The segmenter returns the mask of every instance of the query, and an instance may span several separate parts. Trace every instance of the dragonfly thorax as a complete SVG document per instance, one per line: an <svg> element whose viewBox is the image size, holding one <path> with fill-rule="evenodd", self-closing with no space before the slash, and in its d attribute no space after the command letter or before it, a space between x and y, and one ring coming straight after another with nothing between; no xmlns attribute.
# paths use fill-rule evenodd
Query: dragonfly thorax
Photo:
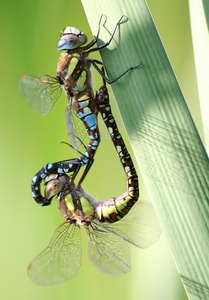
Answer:
<svg viewBox="0 0 209 300"><path fill-rule="evenodd" d="M87 195L84 192L81 187L76 187L74 184L70 186L67 186L63 195L59 195L59 209L62 215L67 221L81 225L87 226L91 223L94 218L94 210L95 212L94 206L89 200Z"/></svg>
<svg viewBox="0 0 209 300"><path fill-rule="evenodd" d="M80 225L88 226L90 222L94 219L95 209L95 201L91 197L86 194L80 186L76 186L74 182L70 180L70 178L66 175L57 176L59 174L52 174L47 176L45 180L46 185L45 192L45 196L48 200L54 196L58 196L58 206L60 211L62 215L68 222L73 223Z"/></svg>

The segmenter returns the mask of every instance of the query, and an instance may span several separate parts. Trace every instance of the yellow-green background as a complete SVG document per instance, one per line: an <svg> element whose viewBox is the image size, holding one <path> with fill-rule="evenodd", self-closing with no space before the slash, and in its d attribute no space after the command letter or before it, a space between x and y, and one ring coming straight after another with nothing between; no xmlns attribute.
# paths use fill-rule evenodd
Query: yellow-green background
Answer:
<svg viewBox="0 0 209 300"><path fill-rule="evenodd" d="M132 269L131 273L119 278L113 278L100 273L94 268L86 258L86 251L87 243L84 235L83 263L81 271L77 277L57 287L39 287L32 284L27 276L26 269L29 261L47 245L56 227L61 223L62 219L57 210L56 203L46 208L41 208L31 199L30 182L32 177L43 164L72 157L78 155L65 146L59 144L63 140L68 141L64 117L65 99L63 95L49 115L45 117L40 116L28 106L19 93L17 86L18 78L23 72L38 76L45 74L55 75L57 61L59 54L56 48L56 43L59 37L59 31L68 25L75 26L84 31L91 38L91 34L80 1L65 0L57 1L40 1L15 0L3 2L0 13L1 49L1 115L0 119L1 141L1 204L0 227L0 299L14 299L29 300L40 299L84 299L159 300L187 300L164 235L156 245L147 250L141 250L131 247L131 261ZM187 2L179 0L168 1L164 0L149 0L148 3L167 51L184 93L197 126L199 114L192 53ZM125 182L122 170L110 142L106 138L99 148L94 165L85 182L84 188L99 201L117 195L125 190ZM146 194L142 186L142 198Z"/></svg>

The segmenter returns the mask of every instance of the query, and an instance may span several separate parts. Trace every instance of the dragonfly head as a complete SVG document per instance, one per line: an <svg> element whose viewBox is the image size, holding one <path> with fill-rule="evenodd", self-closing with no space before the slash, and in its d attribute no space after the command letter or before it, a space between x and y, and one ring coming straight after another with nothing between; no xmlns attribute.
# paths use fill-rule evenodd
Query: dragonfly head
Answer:
<svg viewBox="0 0 209 300"><path fill-rule="evenodd" d="M59 41L58 40L57 49L60 50L70 50L74 49L79 48L79 46L87 42L87 38L85 34L78 29L73 27L66 27L61 33L61 37Z"/></svg>
<svg viewBox="0 0 209 300"><path fill-rule="evenodd" d="M49 174L45 179L46 188L45 189L45 198L49 200L50 199L59 193L63 188L68 179L68 177L67 175L63 175L61 176L58 174Z"/></svg>

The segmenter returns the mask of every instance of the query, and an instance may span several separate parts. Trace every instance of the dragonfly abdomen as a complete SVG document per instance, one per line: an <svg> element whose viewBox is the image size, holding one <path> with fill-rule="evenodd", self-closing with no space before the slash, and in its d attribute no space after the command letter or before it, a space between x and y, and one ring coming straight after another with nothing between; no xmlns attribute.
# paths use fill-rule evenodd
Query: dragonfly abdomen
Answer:
<svg viewBox="0 0 209 300"><path fill-rule="evenodd" d="M119 220L125 216L130 210L137 201L139 196L139 192L138 177L133 162L122 137L119 131L113 115L111 109L109 102L109 96L108 91L105 85L100 88L100 89L96 96L98 108L106 125L119 157L125 173L126 174L127 188L126 192L118 197L109 199L98 204L96 210L97 216L100 222L115 222Z"/></svg>
<svg viewBox="0 0 209 300"><path fill-rule="evenodd" d="M123 218L130 210L133 206L138 200L139 195L138 178L137 174L135 174L128 178L127 179L127 192L117 197L111 198L105 201L98 203L95 210L97 217L98 218L100 222L107 222L109 223L116 222Z"/></svg>

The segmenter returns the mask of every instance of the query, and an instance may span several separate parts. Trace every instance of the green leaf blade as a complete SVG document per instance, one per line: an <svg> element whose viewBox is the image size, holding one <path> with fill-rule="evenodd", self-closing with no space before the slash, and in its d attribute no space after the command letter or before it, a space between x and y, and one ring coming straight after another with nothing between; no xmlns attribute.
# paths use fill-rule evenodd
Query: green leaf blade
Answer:
<svg viewBox="0 0 209 300"><path fill-rule="evenodd" d="M97 31L97 26L100 15L104 13L108 16L105 28L101 27L101 40L108 41L108 32L112 32L114 25L122 15L128 16L128 21L120 25L119 32L115 39L115 43L108 49L101 50L101 55L110 80L116 77L130 66L142 62L143 66L131 72L112 85L113 91L123 119L137 161L151 199L156 209L160 222L169 242L175 261L188 295L189 299L207 299L209 292L209 270L208 265L209 253L209 165L208 158L188 109L180 88L163 47L146 5L144 1L122 3L122 1L98 1L94 3L94 10L88 1L82 0L94 35Z"/></svg>

